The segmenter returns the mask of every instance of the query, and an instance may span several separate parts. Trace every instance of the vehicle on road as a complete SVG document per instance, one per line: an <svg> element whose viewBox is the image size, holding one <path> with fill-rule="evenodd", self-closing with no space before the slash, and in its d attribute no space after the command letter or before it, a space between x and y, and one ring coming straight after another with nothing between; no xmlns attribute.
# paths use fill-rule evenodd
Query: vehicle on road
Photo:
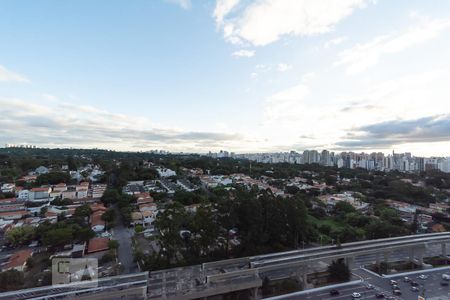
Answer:
<svg viewBox="0 0 450 300"><path fill-rule="evenodd" d="M355 299L361 298L361 294L356 292L353 292L352 294L352 298Z"/></svg>
<svg viewBox="0 0 450 300"><path fill-rule="evenodd" d="M410 284L411 286L416 287L419 285L416 281L411 281Z"/></svg>
<svg viewBox="0 0 450 300"><path fill-rule="evenodd" d="M367 284L366 287L368 289L374 289L374 286L371 284Z"/></svg>
<svg viewBox="0 0 450 300"><path fill-rule="evenodd" d="M422 274L417 277L422 280L426 280L428 277L428 275Z"/></svg>
<svg viewBox="0 0 450 300"><path fill-rule="evenodd" d="M419 292L419 288L415 286L413 286L412 288L411 286L411 291L415 292Z"/></svg>
<svg viewBox="0 0 450 300"><path fill-rule="evenodd" d="M335 295L339 295L341 293L338 291L339 290L333 289L329 291L330 295L335 296Z"/></svg>

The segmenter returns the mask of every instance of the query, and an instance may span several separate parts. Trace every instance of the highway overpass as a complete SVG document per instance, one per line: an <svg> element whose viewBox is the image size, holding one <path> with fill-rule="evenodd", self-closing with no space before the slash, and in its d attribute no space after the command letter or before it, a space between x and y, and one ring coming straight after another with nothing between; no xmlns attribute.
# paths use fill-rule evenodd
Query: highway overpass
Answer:
<svg viewBox="0 0 450 300"><path fill-rule="evenodd" d="M205 298L226 293L243 291L256 300L260 298L259 291L264 278L296 277L307 287L307 275L316 272L315 266L321 263L328 263L334 260L343 258L351 266L358 263L360 258L368 257L375 263L400 259L413 261L418 264L423 264L423 257L437 254L429 250L439 248L439 255L447 256L447 248L450 241L450 232L425 234L355 242L343 244L339 247L334 245L233 259L211 262L193 266L104 278L100 279L98 288L85 288L74 285L37 288L0 294L0 300L7 299L58 299L87 298L91 296L96 299L190 299Z"/></svg>

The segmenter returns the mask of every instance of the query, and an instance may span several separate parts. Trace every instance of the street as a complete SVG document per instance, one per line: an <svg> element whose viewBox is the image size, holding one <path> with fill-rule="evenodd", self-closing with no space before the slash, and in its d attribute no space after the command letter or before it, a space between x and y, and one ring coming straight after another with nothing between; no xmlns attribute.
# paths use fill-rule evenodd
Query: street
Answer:
<svg viewBox="0 0 450 300"><path fill-rule="evenodd" d="M137 264L133 260L133 256L132 243L131 239L134 234L128 228L123 225L122 220L120 213L116 209L117 216L118 216L117 220L116 225L112 230L112 238L119 242L118 255L118 259L121 264L123 268L123 274L126 274L138 272Z"/></svg>
<svg viewBox="0 0 450 300"><path fill-rule="evenodd" d="M332 300L353 299L352 293L357 292L362 296L359 299L363 300L368 299L376 299L376 293L381 292L387 296L393 296L390 281L392 279L396 281L402 293L400 296L394 296L394 299L403 300L416 300L425 288L425 299L430 300L450 300L449 294L450 290L450 286L441 286L442 279L441 278L442 274L450 274L450 267L448 268L443 268L426 270L422 270L400 274L394 276L382 277L360 268L352 270L352 273L355 277L363 280L362 282L348 283L334 286L295 293L278 297L268 298L274 300L284 299L315 300ZM419 292L412 291L411 284L403 281L405 276L418 283ZM340 295L330 296L330 291L334 289L338 290ZM424 280L417 278L420 274L425 274L429 277ZM374 289L368 289L367 284L373 285Z"/></svg>

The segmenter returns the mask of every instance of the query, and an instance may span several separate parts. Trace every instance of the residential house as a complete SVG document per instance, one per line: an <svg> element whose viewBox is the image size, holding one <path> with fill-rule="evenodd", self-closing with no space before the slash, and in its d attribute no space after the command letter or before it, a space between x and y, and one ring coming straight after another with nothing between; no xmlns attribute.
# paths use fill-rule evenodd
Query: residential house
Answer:
<svg viewBox="0 0 450 300"><path fill-rule="evenodd" d="M82 184L78 185L75 187L76 193L76 198L79 199L87 198L88 196L89 183L88 182L86 186L86 184L84 181Z"/></svg>
<svg viewBox="0 0 450 300"><path fill-rule="evenodd" d="M108 244L109 240L108 238L101 237L97 237L90 240L89 240L87 253L90 254L108 250L109 248Z"/></svg>
<svg viewBox="0 0 450 300"><path fill-rule="evenodd" d="M41 166L35 169L35 174L40 175L49 173L49 169L43 166Z"/></svg>
<svg viewBox="0 0 450 300"><path fill-rule="evenodd" d="M160 167L156 169L158 173L161 178L168 177L176 176L176 172L170 169L166 168L165 168Z"/></svg>
<svg viewBox="0 0 450 300"><path fill-rule="evenodd" d="M20 210L18 211L10 211L0 212L0 219L7 220L17 220L21 219L30 213L27 212L29 211L24 210Z"/></svg>
<svg viewBox="0 0 450 300"><path fill-rule="evenodd" d="M58 184L53 186L53 192L63 192L68 190L66 189L68 189L66 184L64 183L60 183Z"/></svg>
<svg viewBox="0 0 450 300"><path fill-rule="evenodd" d="M16 196L18 199L27 201L30 200L30 191L27 189L21 189L18 191L16 191Z"/></svg>
<svg viewBox="0 0 450 300"><path fill-rule="evenodd" d="M103 211L95 211L97 212L93 212L90 217L90 222L91 228L94 232L99 233L104 231L105 229L105 221L102 220Z"/></svg>
<svg viewBox="0 0 450 300"><path fill-rule="evenodd" d="M37 188L32 188L29 194L29 200L32 201L48 201L50 196L51 188L49 187L41 187Z"/></svg>
<svg viewBox="0 0 450 300"><path fill-rule="evenodd" d="M2 268L2 271L12 270L23 271L25 270L27 260L32 256L33 252L33 250L29 249L25 249L17 252L13 254Z"/></svg>
<svg viewBox="0 0 450 300"><path fill-rule="evenodd" d="M103 195L107 187L107 185L105 184L93 184L91 187L90 196L93 198L101 198ZM89 192L88 195L89 197Z"/></svg>
<svg viewBox="0 0 450 300"><path fill-rule="evenodd" d="M153 225L154 222L157 214L157 211L143 211L142 213L143 221L143 225L147 226L148 225Z"/></svg>
<svg viewBox="0 0 450 300"><path fill-rule="evenodd" d="M15 190L15 184L11 183L6 183L2 185L1 188L0 187L2 193L13 193Z"/></svg>
<svg viewBox="0 0 450 300"><path fill-rule="evenodd" d="M142 212L146 211L155 212L157 211L157 205L154 203L147 203L139 205L139 211Z"/></svg>
<svg viewBox="0 0 450 300"><path fill-rule="evenodd" d="M138 225L143 225L143 216L141 212L132 212L131 215L131 224L135 226Z"/></svg>

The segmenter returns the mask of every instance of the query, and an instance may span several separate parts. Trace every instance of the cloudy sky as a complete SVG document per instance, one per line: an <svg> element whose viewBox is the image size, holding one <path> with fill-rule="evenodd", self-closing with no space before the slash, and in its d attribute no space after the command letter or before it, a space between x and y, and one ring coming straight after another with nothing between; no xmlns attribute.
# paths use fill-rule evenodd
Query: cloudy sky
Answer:
<svg viewBox="0 0 450 300"><path fill-rule="evenodd" d="M175 151L203 152L224 149L237 152L257 152L320 149L368 151L410 151L418 155L450 155L450 1L378 0L217 0L104 0L40 1L2 0L0 4L0 144L30 144L53 147L93 147L126 150L165 149Z"/></svg>

